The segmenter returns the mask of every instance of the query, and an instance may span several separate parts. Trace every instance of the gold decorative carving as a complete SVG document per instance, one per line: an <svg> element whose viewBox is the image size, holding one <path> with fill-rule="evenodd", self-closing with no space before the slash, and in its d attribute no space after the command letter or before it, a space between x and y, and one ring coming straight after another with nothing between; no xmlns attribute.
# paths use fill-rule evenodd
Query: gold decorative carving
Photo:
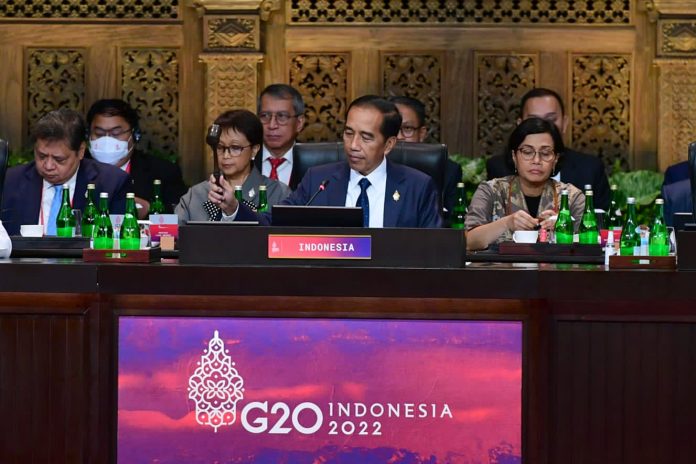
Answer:
<svg viewBox="0 0 696 464"><path fill-rule="evenodd" d="M493 0L489 1L473 0L426 0L406 2L399 0L289 0L287 22L292 24L391 25L476 24L485 24L507 26L511 24L531 24L560 25L575 24L624 25L631 24L631 0L606 0L598 1L576 0Z"/></svg>
<svg viewBox="0 0 696 464"><path fill-rule="evenodd" d="M693 15L694 11L694 0L646 0L646 9L649 11L654 11L654 15Z"/></svg>
<svg viewBox="0 0 696 464"><path fill-rule="evenodd" d="M438 54L417 54L383 53L381 59L382 73L382 94L389 96L406 96L418 99L425 105L429 139L440 141L440 110L442 57Z"/></svg>
<svg viewBox="0 0 696 464"><path fill-rule="evenodd" d="M111 0L107 1L101 0L68 0L64 1L48 0L16 0L0 2L0 18L11 19L54 19L58 18L65 19L122 19L173 20L178 18L178 0Z"/></svg>
<svg viewBox="0 0 696 464"><path fill-rule="evenodd" d="M299 138L303 141L334 141L340 139L344 123L348 100L348 70L350 66L348 54L290 54L289 84L296 88L302 94L305 104L305 128Z"/></svg>
<svg viewBox="0 0 696 464"><path fill-rule="evenodd" d="M666 20L658 22L658 44L659 54L663 56L696 56L696 21L692 20Z"/></svg>
<svg viewBox="0 0 696 464"><path fill-rule="evenodd" d="M485 155L489 156L506 152L509 135L515 127L520 113L519 103L523 95L529 90L535 87L537 81L538 55L534 54L487 54L477 53L476 59L477 71L476 100L476 114L474 119L478 124L476 130L477 138L475 146L478 151L477 155Z"/></svg>
<svg viewBox="0 0 696 464"><path fill-rule="evenodd" d="M207 50L224 51L250 50L254 51L258 51L260 47L259 18L252 16L206 16L205 21L205 46Z"/></svg>
<svg viewBox="0 0 696 464"><path fill-rule="evenodd" d="M28 48L26 53L27 73L26 92L27 96L26 111L29 130L37 120L50 111L61 108L70 108L84 114L85 84L85 49L70 49Z"/></svg>
<svg viewBox="0 0 696 464"><path fill-rule="evenodd" d="M670 165L687 159L687 150L688 144L696 139L696 85L696 61L678 60L659 60L657 64L660 70L659 83L659 89L658 146L658 163L661 170Z"/></svg>
<svg viewBox="0 0 696 464"><path fill-rule="evenodd" d="M143 135L139 145L147 151L165 154L178 154L179 114L179 89L178 50L169 48L130 48L121 50L121 97L137 110L141 119L140 123Z"/></svg>
<svg viewBox="0 0 696 464"><path fill-rule="evenodd" d="M597 155L610 167L618 159L623 166L628 167L631 136L631 116L630 107L631 85L631 55L573 55L571 60L572 72L572 146L577 150Z"/></svg>
<svg viewBox="0 0 696 464"><path fill-rule="evenodd" d="M267 21L271 13L280 9L281 5L281 0L185 0L187 5L196 8L200 16L210 12L259 12L260 20Z"/></svg>

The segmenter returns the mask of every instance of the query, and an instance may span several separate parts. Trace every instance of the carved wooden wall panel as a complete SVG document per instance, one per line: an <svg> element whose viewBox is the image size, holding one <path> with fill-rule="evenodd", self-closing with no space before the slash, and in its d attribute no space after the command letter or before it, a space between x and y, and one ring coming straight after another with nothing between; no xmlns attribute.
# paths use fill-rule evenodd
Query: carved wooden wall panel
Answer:
<svg viewBox="0 0 696 464"><path fill-rule="evenodd" d="M477 125L475 150L475 154L488 156L503 153L506 148L509 135L516 125L516 121L520 113L519 103L523 95L536 85L539 57L535 54L499 54L477 53L476 60L476 111L474 119Z"/></svg>
<svg viewBox="0 0 696 464"><path fill-rule="evenodd" d="M44 18L49 19L61 18L78 19L165 19L169 20L178 18L179 0L80 0L66 1L44 0L11 0L0 2L0 18L15 19L40 19Z"/></svg>
<svg viewBox="0 0 696 464"><path fill-rule="evenodd" d="M696 52L696 20L665 20L658 23L658 53L662 56L684 57L693 56Z"/></svg>
<svg viewBox="0 0 696 464"><path fill-rule="evenodd" d="M297 88L302 95L305 103L305 127L299 138L304 142L333 141L340 140L345 120L345 115L348 103L348 84L350 64L350 55L343 53L334 54L291 54L289 58L289 84Z"/></svg>
<svg viewBox="0 0 696 464"><path fill-rule="evenodd" d="M440 125L442 54L437 53L425 54L391 53L384 52L381 57L380 63L381 67L382 94L388 96L409 96L423 102L426 108L426 122L429 131L428 136L434 140L440 140Z"/></svg>
<svg viewBox="0 0 696 464"><path fill-rule="evenodd" d="M231 15L219 16L221 15L211 15L204 18L205 35L204 39L206 51L235 51L246 50L257 51L260 47L260 41L259 18L251 16Z"/></svg>
<svg viewBox="0 0 696 464"><path fill-rule="evenodd" d="M85 78L86 54L84 49L36 48L28 48L25 57L26 67L26 118L28 122L27 131L40 118L49 111L59 108L69 108L84 113L85 109Z"/></svg>
<svg viewBox="0 0 696 464"><path fill-rule="evenodd" d="M612 166L617 159L623 167L628 167L631 150L631 100L632 60L630 55L573 55L571 60L572 72L572 106L571 117L572 147L577 150L592 154L597 154L607 166Z"/></svg>
<svg viewBox="0 0 696 464"><path fill-rule="evenodd" d="M262 58L260 54L238 55L206 54L200 58L206 65L206 87L208 107L206 111L206 124L211 123L218 115L227 110L238 108L244 108L256 112L257 84L257 72L258 64Z"/></svg>
<svg viewBox="0 0 696 464"><path fill-rule="evenodd" d="M139 142L139 146L149 152L160 152L168 155L178 153L179 121L179 67L178 50L165 48L151 49L130 48L121 50L121 97L139 112L143 139Z"/></svg>
<svg viewBox="0 0 696 464"><path fill-rule="evenodd" d="M659 122L660 128L658 141L659 165L662 170L670 165L686 159L688 143L696 141L696 61L678 60L657 62L660 69L659 88Z"/></svg>
<svg viewBox="0 0 696 464"><path fill-rule="evenodd" d="M631 0L608 0L598 1L576 0L547 0L543 1L529 0L493 0L489 1L473 0L444 1L440 0L427 0L406 2L399 0L291 0L288 10L288 22L295 24L389 24L410 26L420 24L534 24L538 23L555 24L629 24L631 20Z"/></svg>

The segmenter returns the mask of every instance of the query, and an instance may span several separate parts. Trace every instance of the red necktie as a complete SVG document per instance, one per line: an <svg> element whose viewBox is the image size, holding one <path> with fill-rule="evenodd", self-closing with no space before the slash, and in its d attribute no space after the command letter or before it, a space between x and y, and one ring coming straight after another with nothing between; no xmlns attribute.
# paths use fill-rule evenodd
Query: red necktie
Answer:
<svg viewBox="0 0 696 464"><path fill-rule="evenodd" d="M271 170L269 176L270 179L274 180L278 180L278 177L277 168L287 160L284 158L271 158L273 157L269 158L268 159L271 164Z"/></svg>

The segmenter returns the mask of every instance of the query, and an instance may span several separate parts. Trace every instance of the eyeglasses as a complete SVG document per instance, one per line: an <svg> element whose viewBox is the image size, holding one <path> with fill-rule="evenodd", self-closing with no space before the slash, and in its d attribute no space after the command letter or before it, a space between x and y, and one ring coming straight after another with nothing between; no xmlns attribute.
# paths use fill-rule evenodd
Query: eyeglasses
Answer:
<svg viewBox="0 0 696 464"><path fill-rule="evenodd" d="M540 159L545 162L550 162L555 158L556 154L553 148L549 147L542 147L538 150L536 150L532 147L526 145L521 147L516 150L519 155L526 161L532 161L537 154Z"/></svg>
<svg viewBox="0 0 696 464"><path fill-rule="evenodd" d="M401 134L405 137L412 137L415 133L415 132L423 126L416 127L410 126L401 126L400 129Z"/></svg>
<svg viewBox="0 0 696 464"><path fill-rule="evenodd" d="M216 147L216 151L218 155L224 157L228 152L230 156L235 157L240 156L245 149L252 145L241 146L235 145L227 146L219 144Z"/></svg>
<svg viewBox="0 0 696 464"><path fill-rule="evenodd" d="M270 124L274 116L278 125L285 125L289 123L290 119L297 117L299 115L292 115L286 112L276 112L278 113L270 112L260 112L258 116L263 124Z"/></svg>
<svg viewBox="0 0 696 464"><path fill-rule="evenodd" d="M115 137L117 138L125 134L132 132L132 128L125 129L118 127L113 129L107 130L102 129L97 127L92 130L92 134L97 137L101 137L108 136Z"/></svg>

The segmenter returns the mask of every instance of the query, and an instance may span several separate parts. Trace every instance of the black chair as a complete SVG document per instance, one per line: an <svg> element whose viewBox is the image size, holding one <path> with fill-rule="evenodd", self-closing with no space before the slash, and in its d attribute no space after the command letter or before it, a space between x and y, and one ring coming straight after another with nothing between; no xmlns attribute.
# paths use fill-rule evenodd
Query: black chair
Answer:
<svg viewBox="0 0 696 464"><path fill-rule="evenodd" d="M398 142L388 155L389 160L411 167L427 174L432 178L441 195L443 191L445 179L445 172L448 155L446 145L442 144ZM320 142L316 143L299 143L294 146L293 161L297 165L296 169L301 179L309 168L315 166L345 160L345 156L342 142Z"/></svg>
<svg viewBox="0 0 696 464"><path fill-rule="evenodd" d="M8 143L4 140L0 139L0 207L2 204L2 191L3 193L5 175L8 163L9 154Z"/></svg>

